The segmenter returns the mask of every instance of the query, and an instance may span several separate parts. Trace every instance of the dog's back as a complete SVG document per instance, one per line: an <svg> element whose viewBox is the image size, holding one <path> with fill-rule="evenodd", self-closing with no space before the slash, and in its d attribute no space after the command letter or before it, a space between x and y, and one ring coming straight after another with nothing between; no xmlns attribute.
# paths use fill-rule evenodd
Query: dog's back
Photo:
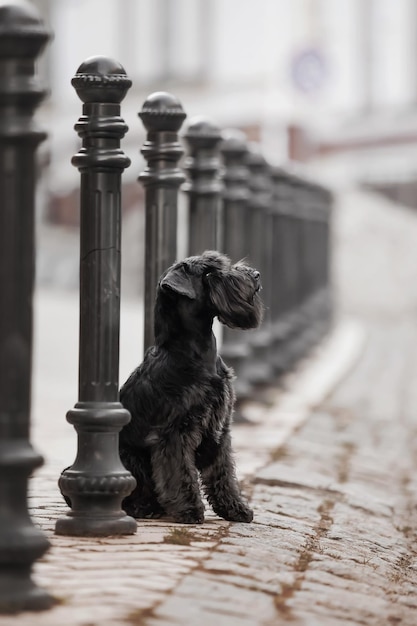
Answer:
<svg viewBox="0 0 417 626"><path fill-rule="evenodd" d="M172 429L185 430L222 427L218 422L219 409L223 404L223 412L228 413L232 409L234 401L234 393L232 385L233 373L224 363L220 356L216 354L214 368L198 358L192 359L154 346L149 348L141 365L133 372L120 390L120 401L131 414L131 422L123 428L120 434L121 447L140 448L151 445L166 432Z"/></svg>

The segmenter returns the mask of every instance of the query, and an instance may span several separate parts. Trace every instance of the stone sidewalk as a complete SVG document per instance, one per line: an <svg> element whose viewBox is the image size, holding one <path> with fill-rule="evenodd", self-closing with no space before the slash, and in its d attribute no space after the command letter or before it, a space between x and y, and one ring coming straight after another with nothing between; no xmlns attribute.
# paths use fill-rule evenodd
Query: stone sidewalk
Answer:
<svg viewBox="0 0 417 626"><path fill-rule="evenodd" d="M283 519L277 508L277 523L270 523L271 514L257 494L262 473L294 430L302 425L312 409L334 386L358 358L363 346L364 336L362 326L350 319L340 321L331 334L285 383L282 389L271 389L268 406L254 403L246 405L246 413L253 421L252 425L236 426L234 430L237 464L246 494L252 498L256 521L250 525L227 523L208 511L205 525L192 527L155 521L139 521L136 536L99 539L54 536L55 521L67 511L57 489L57 477L67 462L72 462L75 451L75 433L60 415L40 412L37 407L42 398L37 397L33 437L34 445L46 455L46 463L35 475L30 484L30 510L34 521L51 540L51 549L34 567L34 580L57 597L57 605L49 611L0 618L0 626L55 626L59 624L75 626L138 624L151 624L156 618L160 624L235 624L261 624L273 619L276 612L273 598L282 591L282 566L277 567L284 554L278 547L281 542L279 526ZM62 305L43 294L37 308L45 319L46 311L63 319ZM70 316L71 300L64 300L64 308ZM43 394L37 384L36 394Z"/></svg>
<svg viewBox="0 0 417 626"><path fill-rule="evenodd" d="M75 626L117 625L172 626L177 624L209 626L272 626L289 623L301 626L388 625L414 626L417 622L417 520L415 515L417 498L417 387L417 322L405 317L400 324L389 322L369 325L364 351L358 359L364 338L359 326L344 321L293 378L268 410L257 405L248 406L256 425L236 427L235 441L238 463L246 491L256 512L253 524L229 524L208 513L205 525L193 527L150 521L139 522L137 536L101 539L81 539L53 536L54 522L66 510L57 493L56 480L63 463L49 461L32 481L30 502L34 519L51 539L51 551L34 567L37 582L51 590L60 602L49 612L0 618L0 626L50 626L59 624ZM356 365L330 395L325 395L349 365ZM320 386L323 400L317 405ZM336 355L346 352L338 364Z"/></svg>
<svg viewBox="0 0 417 626"><path fill-rule="evenodd" d="M417 385L416 261L417 223L416 215L355 192L345 195L335 222L335 275L341 311L347 312L330 336L293 376L286 378L284 389L272 389L269 406L254 404L245 407L255 424L233 428L239 474L256 513L252 525L226 523L208 512L205 525L193 527L149 521L139 522L136 536L102 539L80 539L54 536L55 520L67 511L55 486L60 470L74 460L75 436L63 416L76 400L75 378L77 347L76 304L71 296L41 293L37 303L38 320L35 359L34 424L32 439L35 446L46 458L46 465L35 474L29 489L32 518L50 538L52 548L34 568L34 580L51 591L59 601L51 611L0 618L0 626L176 626L273 626L283 624L302 626L388 625L415 626L417 622L416 504L417 500ZM134 302L123 311L121 381L138 360L140 323Z"/></svg>

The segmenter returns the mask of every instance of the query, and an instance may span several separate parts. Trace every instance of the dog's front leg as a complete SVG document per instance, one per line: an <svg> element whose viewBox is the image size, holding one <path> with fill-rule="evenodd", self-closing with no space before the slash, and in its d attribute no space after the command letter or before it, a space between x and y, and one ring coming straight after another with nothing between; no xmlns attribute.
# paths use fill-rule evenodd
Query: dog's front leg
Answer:
<svg viewBox="0 0 417 626"><path fill-rule="evenodd" d="M227 427L222 434L220 441L216 444L212 441L203 442L197 454L197 461L201 473L201 477L207 498L215 513L228 521L243 522L251 522L253 518L253 512L247 505L241 495L233 460L230 431ZM203 448L207 446L207 453Z"/></svg>
<svg viewBox="0 0 417 626"><path fill-rule="evenodd" d="M204 522L204 507L200 494L198 473L194 461L194 452L187 437L183 435L175 434L153 446L151 456L152 472L159 503L165 510L168 515L173 517L176 522L190 524Z"/></svg>

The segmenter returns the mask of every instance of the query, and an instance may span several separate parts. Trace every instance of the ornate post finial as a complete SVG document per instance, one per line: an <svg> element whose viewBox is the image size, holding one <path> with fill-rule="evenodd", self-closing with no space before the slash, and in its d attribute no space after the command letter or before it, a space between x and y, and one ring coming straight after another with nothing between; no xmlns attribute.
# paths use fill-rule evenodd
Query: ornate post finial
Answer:
<svg viewBox="0 0 417 626"><path fill-rule="evenodd" d="M148 96L143 105L141 110L138 115L142 121L145 128L149 133L165 132L178 133L186 116L186 115L179 100L173 95L167 92L155 92ZM171 150L176 146L171 146Z"/></svg>
<svg viewBox="0 0 417 626"><path fill-rule="evenodd" d="M130 414L120 403L118 397L120 307L121 173L131 163L120 148L120 140L128 129L120 115L120 104L131 84L122 66L113 60L105 57L93 57L84 62L79 68L72 82L83 104L83 114L74 127L83 141L82 149L71 160L81 173L80 264L80 335L79 358L79 395L77 405L67 413L67 420L75 427L78 437L78 452L74 464L63 472L59 481L60 490L73 509L56 523L56 533L65 535L98 536L131 534L136 532L136 522L121 509L122 500L134 489L135 480L121 463L118 448L118 433L130 419Z"/></svg>
<svg viewBox="0 0 417 626"><path fill-rule="evenodd" d="M110 58L102 56L95 56L89 58L81 64L71 82L76 91L78 96L83 103L107 103L120 104L125 96L132 83L121 64Z"/></svg>

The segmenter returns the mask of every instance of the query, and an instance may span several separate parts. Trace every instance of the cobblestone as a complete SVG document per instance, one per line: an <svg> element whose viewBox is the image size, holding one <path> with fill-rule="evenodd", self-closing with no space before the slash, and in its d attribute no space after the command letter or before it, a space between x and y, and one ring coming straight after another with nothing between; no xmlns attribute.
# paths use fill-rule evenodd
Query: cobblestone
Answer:
<svg viewBox="0 0 417 626"><path fill-rule="evenodd" d="M417 373L408 363L406 381L397 373L404 370L403 359L413 359L417 343L417 325L407 325L401 328L383 326L372 330L367 354L346 384L350 390L347 398L344 383L286 443L279 460L260 470L253 482L252 502L255 509L255 522L248 527L232 526L217 548L197 571L184 577L179 588L153 612L152 626L172 624L170 615L184 615L186 623L192 623L196 604L201 610L198 623L207 626L216 622L219 612L225 624L288 624L312 625L365 624L369 626L384 624L415 626L417 619L417 552L415 545L417 522L413 513L417 495L409 480L416 472L415 444L409 436L411 413L406 419L401 408ZM401 350L402 359L395 358L386 363L393 376L383 376L395 399L386 410L385 394L375 395L373 381L380 376L380 357L387 348L390 354ZM223 592L229 593L229 605L235 605L233 616L222 604ZM208 600L206 595L215 593L217 598ZM236 598L239 589L246 594Z"/></svg>
<svg viewBox="0 0 417 626"><path fill-rule="evenodd" d="M316 370L340 342L337 338L352 331L347 323L344 331L339 327L300 372L298 389L289 383L288 390L278 395L285 411L263 407L264 419L260 419L262 412L260 405L247 408L252 417L258 415L258 422L236 431L237 464L247 492L251 493L257 521L250 525L239 524L231 525L208 512L205 524L193 528L169 524L162 521L140 521L136 535L116 538L76 538L54 535L55 522L68 510L57 489L57 478L75 450L74 433L62 418L49 433L50 413L42 414L42 392L38 398L34 434L35 446L54 442L46 457L46 463L35 475L30 485L29 500L30 511L34 521L50 539L51 549L34 567L34 578L38 584L51 590L59 603L48 612L0 618L0 626L55 626L60 623L76 626L161 623L212 624L214 619L220 624L252 624L271 619L275 613L275 597L282 584L287 584L286 572L297 559L298 538L309 536L311 518L306 517L305 502L311 500L311 494L289 494L283 489L269 487L252 481L253 468L265 465L270 456L307 417L312 396L309 391L310 370ZM285 515L276 515L275 510L284 511L289 499L294 501L295 516L300 506L300 520L294 519L292 526ZM275 560L278 552L284 567L275 568ZM324 372L324 377L331 386L335 381ZM360 345L361 333L355 338ZM274 562L271 568L271 554Z"/></svg>
<svg viewBox="0 0 417 626"><path fill-rule="evenodd" d="M254 424L236 427L234 432L239 472L256 514L251 525L225 523L209 512L204 526L191 528L160 522L140 521L135 536L99 539L54 536L55 521L67 510L57 490L57 478L62 468L74 460L75 434L62 418L74 402L74 386L63 381L73 377L76 358L76 335L68 334L64 351L53 329L43 355L37 351L33 440L47 461L31 481L29 499L32 517L51 540L51 550L34 566L34 580L57 596L58 604L48 612L0 617L0 626L176 626L275 626L279 624L295 626L399 625L414 626L417 622L417 522L415 514L417 497L417 324L414 318L414 295L394 303L399 285L391 292L388 285L398 280L399 269L385 279L378 294L378 311L363 284L353 299L347 299L347 278L360 280L360 271L335 258L343 284L342 295L353 312L360 313L360 298L366 298L367 345L359 362L357 349L363 339L357 325L340 324L333 335L295 375L288 378L286 388L271 390L269 408L255 402L245 407ZM388 251L399 250L402 235L417 235L417 220L411 214L399 212L392 230L392 215L386 223L390 231ZM64 324L74 317L74 301L64 297L60 302L43 295L38 303L39 320L58 315ZM381 253L370 247L366 276L375 276ZM123 379L138 356L125 350L121 365ZM133 309L124 311L126 337L137 322ZM414 274L409 262L400 284ZM335 389L335 384L350 367L351 373ZM387 206L380 213L373 204L369 214L383 216ZM365 241L361 239L359 249L366 253ZM352 211L363 211L363 207L349 206ZM58 363L53 372L47 362Z"/></svg>

